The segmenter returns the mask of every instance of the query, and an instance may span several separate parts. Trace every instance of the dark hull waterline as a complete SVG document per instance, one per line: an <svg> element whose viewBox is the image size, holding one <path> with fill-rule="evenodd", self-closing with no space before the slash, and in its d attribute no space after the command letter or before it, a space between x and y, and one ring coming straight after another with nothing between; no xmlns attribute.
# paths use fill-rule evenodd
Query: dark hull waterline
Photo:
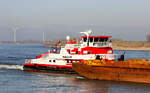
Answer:
<svg viewBox="0 0 150 93"><path fill-rule="evenodd" d="M53 72L56 73L70 73L71 74L76 73L73 69L69 68L61 68L57 67L43 66L44 67L40 66L25 66L24 64L23 70L26 71L36 72L40 72L53 73Z"/></svg>

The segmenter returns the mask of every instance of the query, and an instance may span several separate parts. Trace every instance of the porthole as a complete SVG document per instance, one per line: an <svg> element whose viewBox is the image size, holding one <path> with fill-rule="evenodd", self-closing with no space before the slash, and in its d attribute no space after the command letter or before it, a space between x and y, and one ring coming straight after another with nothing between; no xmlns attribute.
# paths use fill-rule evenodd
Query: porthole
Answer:
<svg viewBox="0 0 150 93"><path fill-rule="evenodd" d="M78 54L78 51L76 51L76 54Z"/></svg>
<svg viewBox="0 0 150 93"><path fill-rule="evenodd" d="M91 52L92 51L88 51L87 54L90 54Z"/></svg>

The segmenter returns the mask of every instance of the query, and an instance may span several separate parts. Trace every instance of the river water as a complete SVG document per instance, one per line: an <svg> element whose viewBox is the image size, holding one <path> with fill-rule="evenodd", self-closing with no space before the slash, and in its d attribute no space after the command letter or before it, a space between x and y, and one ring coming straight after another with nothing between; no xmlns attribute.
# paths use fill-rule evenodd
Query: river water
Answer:
<svg viewBox="0 0 150 93"><path fill-rule="evenodd" d="M12 44L0 44L0 93L150 93L150 84L135 83L123 82L104 81L96 80L89 80L79 76L75 74L64 74L48 73L28 72L24 72L23 69L23 64L26 58L27 59L34 58L38 55L46 52L51 48L40 45L30 45L16 44L18 45ZM126 59L133 58L146 58L150 57L150 51L114 51L116 52L114 53L121 54L125 52L125 57Z"/></svg>

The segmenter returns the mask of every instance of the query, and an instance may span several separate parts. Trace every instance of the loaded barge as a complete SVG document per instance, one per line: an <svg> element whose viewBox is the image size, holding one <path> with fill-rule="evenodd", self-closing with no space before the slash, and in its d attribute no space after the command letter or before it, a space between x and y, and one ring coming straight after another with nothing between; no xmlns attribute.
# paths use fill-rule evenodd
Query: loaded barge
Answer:
<svg viewBox="0 0 150 93"><path fill-rule="evenodd" d="M67 41L68 42L64 45L66 46L60 46L61 44L61 42L59 42L59 46L61 47L52 48L54 49L44 54L37 56L36 59L27 59L24 64L24 70L27 71L38 71L55 72L65 72L74 73L74 71L72 68L72 63L75 62L81 62L84 60L88 60L101 59L109 61L113 61L115 58L115 54L113 54L111 38L113 36L91 36L91 30L89 30L85 32L79 32L85 35L84 36L81 36L81 38L80 42L75 41L71 41L69 36L66 37Z"/></svg>
<svg viewBox="0 0 150 93"><path fill-rule="evenodd" d="M150 61L149 61L145 59L128 59L130 60L120 61L114 61L98 60L86 60L82 62L79 62L73 63L73 70L74 70L80 75L85 77L89 79L103 80L118 81L136 82L143 83L150 83Z"/></svg>

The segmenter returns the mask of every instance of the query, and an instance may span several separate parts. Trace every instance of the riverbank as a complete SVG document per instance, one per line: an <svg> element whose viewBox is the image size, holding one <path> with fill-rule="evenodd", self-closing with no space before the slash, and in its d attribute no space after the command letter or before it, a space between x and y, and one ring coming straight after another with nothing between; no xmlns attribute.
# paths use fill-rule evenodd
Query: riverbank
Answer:
<svg viewBox="0 0 150 93"><path fill-rule="evenodd" d="M115 50L132 50L137 51L135 50L140 50L143 51L141 50L146 51L150 51L150 47L122 47L116 46L112 48Z"/></svg>
<svg viewBox="0 0 150 93"><path fill-rule="evenodd" d="M113 41L113 49L116 50L143 50L147 51L150 50L150 42L134 41Z"/></svg>

